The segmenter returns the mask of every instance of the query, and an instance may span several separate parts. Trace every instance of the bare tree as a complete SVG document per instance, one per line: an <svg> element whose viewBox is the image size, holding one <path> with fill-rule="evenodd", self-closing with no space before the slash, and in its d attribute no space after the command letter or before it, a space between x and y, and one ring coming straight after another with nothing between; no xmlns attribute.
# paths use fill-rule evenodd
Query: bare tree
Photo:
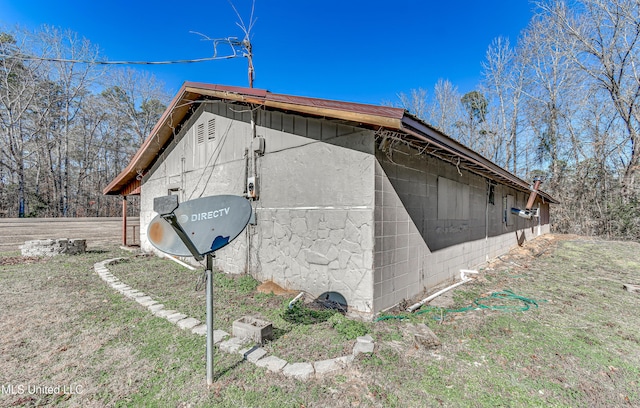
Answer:
<svg viewBox="0 0 640 408"><path fill-rule="evenodd" d="M462 108L460 102L461 96L457 88L448 80L439 79L434 87L434 91L433 112L431 116L432 124L444 133L454 138L461 139L457 125L462 114Z"/></svg>
<svg viewBox="0 0 640 408"><path fill-rule="evenodd" d="M540 7L546 12L559 29L565 31L577 44L577 52L571 54L572 61L582 70L589 75L610 98L608 102L624 125L628 143L628 150L622 180L622 194L627 200L636 193L636 177L640 169L640 110L638 106L640 99L640 71L638 67L640 63L640 7L637 0L579 0L576 7L570 8L563 2L541 3Z"/></svg>
<svg viewBox="0 0 640 408"><path fill-rule="evenodd" d="M411 89L409 95L402 92L398 94L398 98L400 101L400 106L419 118L425 119L431 117L430 110L431 106L428 95L428 91L423 88Z"/></svg>
<svg viewBox="0 0 640 408"><path fill-rule="evenodd" d="M69 216L69 203L72 178L77 176L71 173L76 169L70 163L72 150L84 148L78 141L74 132L75 121L83 106L83 102L89 93L89 88L102 73L95 65L68 61L95 61L98 55L97 48L87 40L79 37L71 31L63 31L56 28L44 26L39 33L39 42L42 47L43 56L54 59L46 63L47 70L43 73L48 81L54 84L58 91L57 98L53 101L59 109L56 113L60 117L59 126L45 130L51 137L53 155L50 168L57 206L57 216Z"/></svg>
<svg viewBox="0 0 640 408"><path fill-rule="evenodd" d="M450 81L441 79L434 86L433 96L430 96L428 91L423 88L412 89L408 95L404 93L398 94L399 106L407 110L449 136L459 138L459 124L463 110L461 106L461 97L456 88Z"/></svg>
<svg viewBox="0 0 640 408"><path fill-rule="evenodd" d="M485 61L482 65L484 82L490 96L495 99L495 113L500 139L504 141L504 167L510 169L515 175L518 171L518 137L521 130L521 121L519 117L525 77L525 57L512 48L507 38L497 37L488 48Z"/></svg>
<svg viewBox="0 0 640 408"><path fill-rule="evenodd" d="M164 88L164 84L159 81L152 75L143 71L126 68L111 71L105 78L103 84L106 89L101 95L110 102L114 113L126 119L134 135L133 145L139 146L147 137L166 107L166 101L170 99Z"/></svg>
<svg viewBox="0 0 640 408"><path fill-rule="evenodd" d="M38 96L35 85L38 81L37 74L39 63L25 64L20 58L21 48L25 46L26 39L19 41L14 35L7 33L0 33L0 52L3 56L0 60L0 120L2 131L0 135L0 164L9 174L11 178L16 180L17 188L17 212L20 217L25 217L26 176L27 160L31 153L27 147L34 134L33 116L30 109L34 101ZM11 207L8 203L6 208Z"/></svg>
<svg viewBox="0 0 640 408"><path fill-rule="evenodd" d="M527 98L527 110L528 124L535 138L536 150L535 158L541 163L548 163L550 170L550 187L554 186L560 174L562 162L562 150L565 145L566 130L563 126L563 118L567 117L569 107L573 102L580 86L579 78L575 74L575 70L570 58L572 46L565 43L566 37L559 27L552 24L544 15L532 21L522 37L522 46L520 52L527 54L527 65L525 90Z"/></svg>
<svg viewBox="0 0 640 408"><path fill-rule="evenodd" d="M91 43L71 32L47 27L34 32L17 31L0 35L0 200L0 210L8 211L10 216L55 216L110 215L111 205L95 205L99 202L118 201L102 197L101 190L120 170L150 132L164 110L168 98L157 81L153 77L130 70L117 71L107 78L101 68L92 62L98 59L97 50Z"/></svg>

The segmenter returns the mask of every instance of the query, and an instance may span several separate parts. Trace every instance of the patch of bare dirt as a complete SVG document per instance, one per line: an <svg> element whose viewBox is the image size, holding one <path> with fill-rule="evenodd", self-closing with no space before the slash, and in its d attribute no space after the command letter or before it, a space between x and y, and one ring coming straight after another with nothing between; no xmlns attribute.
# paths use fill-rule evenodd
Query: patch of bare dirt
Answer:
<svg viewBox="0 0 640 408"><path fill-rule="evenodd" d="M25 264L33 264L38 263L45 262L45 259L40 257L18 256L13 256L11 257L0 257L0 266L18 265Z"/></svg>
<svg viewBox="0 0 640 408"><path fill-rule="evenodd" d="M257 292L267 294L273 294L279 296L295 295L299 293L298 291L284 289L274 282L272 281L266 281L258 286L256 289Z"/></svg>

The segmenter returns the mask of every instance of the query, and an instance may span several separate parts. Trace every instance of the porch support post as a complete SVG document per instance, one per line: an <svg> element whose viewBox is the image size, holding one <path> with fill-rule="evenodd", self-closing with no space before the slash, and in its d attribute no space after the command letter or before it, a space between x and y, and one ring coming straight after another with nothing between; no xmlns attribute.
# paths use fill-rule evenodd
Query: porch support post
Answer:
<svg viewBox="0 0 640 408"><path fill-rule="evenodd" d="M127 244L127 198L123 194L122 199L122 245L126 246Z"/></svg>

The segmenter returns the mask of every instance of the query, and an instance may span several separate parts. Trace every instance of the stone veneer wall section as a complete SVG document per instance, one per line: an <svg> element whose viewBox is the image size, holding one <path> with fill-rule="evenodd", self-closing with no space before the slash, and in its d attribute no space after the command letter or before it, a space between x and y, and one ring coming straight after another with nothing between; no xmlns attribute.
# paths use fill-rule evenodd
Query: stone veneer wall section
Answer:
<svg viewBox="0 0 640 408"><path fill-rule="evenodd" d="M373 263L373 217L371 209L326 209L257 209L257 215L261 227L254 243L258 251L257 262L259 266L257 276L259 280L273 280L281 286L289 288L301 288L315 296L328 292L337 292L346 299L349 307L364 313L372 313L372 283L371 274Z"/></svg>

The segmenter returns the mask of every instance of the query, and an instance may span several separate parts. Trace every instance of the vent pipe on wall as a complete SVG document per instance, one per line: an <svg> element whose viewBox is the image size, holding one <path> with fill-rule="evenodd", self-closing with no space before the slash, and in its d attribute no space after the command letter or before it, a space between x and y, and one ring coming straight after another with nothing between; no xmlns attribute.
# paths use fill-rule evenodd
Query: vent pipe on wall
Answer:
<svg viewBox="0 0 640 408"><path fill-rule="evenodd" d="M511 213L519 216L526 219L530 219L533 217L538 217L540 212L532 210L534 205L535 199L538 193L539 187L543 180L539 177L534 178L534 184L530 187L531 191L528 201L524 210L517 208L511 208Z"/></svg>

